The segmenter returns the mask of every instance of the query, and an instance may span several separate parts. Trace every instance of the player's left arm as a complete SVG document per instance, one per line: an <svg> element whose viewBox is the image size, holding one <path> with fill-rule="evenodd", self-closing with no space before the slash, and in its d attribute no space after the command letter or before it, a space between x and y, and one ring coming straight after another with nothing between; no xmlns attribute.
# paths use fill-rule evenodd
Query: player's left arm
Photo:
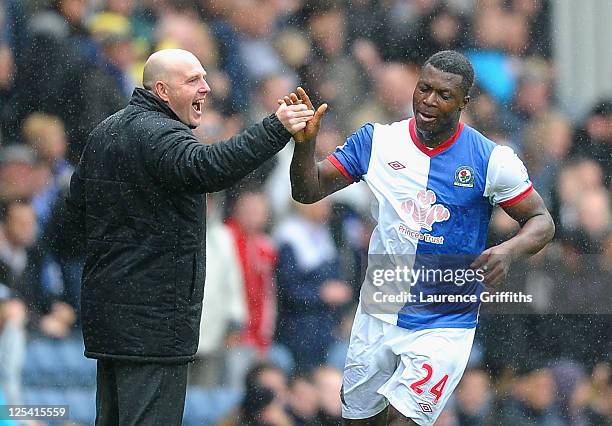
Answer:
<svg viewBox="0 0 612 426"><path fill-rule="evenodd" d="M553 238L555 231L555 226L551 216L541 197L534 189L526 197L517 203L507 207L503 207L504 211L520 224L520 230L515 236L500 244L487 249L471 264L474 269L481 268L484 272L484 282L490 286L494 286L503 280L506 276L512 263L517 260L528 257L536 253L546 246Z"/></svg>
<svg viewBox="0 0 612 426"><path fill-rule="evenodd" d="M512 149L506 146L497 146L493 151L489 161L486 179L486 186L484 195L488 197L491 203L499 206L515 220L520 224L520 230L514 237L496 246L488 248L473 262L472 267L476 269L481 268L484 273L484 281L487 285L494 286L503 280L506 276L512 263L517 260L528 257L538 252L553 238L555 230L554 223L541 197L534 189L524 165Z"/></svg>

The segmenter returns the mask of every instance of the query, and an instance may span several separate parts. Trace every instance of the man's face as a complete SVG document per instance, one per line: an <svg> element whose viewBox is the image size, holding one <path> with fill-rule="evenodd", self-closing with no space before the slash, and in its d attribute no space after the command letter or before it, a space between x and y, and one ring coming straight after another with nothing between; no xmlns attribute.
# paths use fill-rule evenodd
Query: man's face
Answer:
<svg viewBox="0 0 612 426"><path fill-rule="evenodd" d="M429 64L423 68L413 95L413 107L417 128L424 133L434 135L446 131L454 122L458 121L461 109L468 103L469 97L465 96L461 87L462 76L438 70Z"/></svg>
<svg viewBox="0 0 612 426"><path fill-rule="evenodd" d="M7 237L15 246L22 247L30 247L35 241L37 227L36 216L31 205L27 204L21 204L15 203L10 206L8 212L5 225L5 230Z"/></svg>
<svg viewBox="0 0 612 426"><path fill-rule="evenodd" d="M175 65L174 70L169 75L168 81L166 84L166 99L170 107L178 117L180 121L192 128L198 127L202 119L204 100L207 94L211 90L205 79L207 74L206 73L197 59L194 57L179 64Z"/></svg>

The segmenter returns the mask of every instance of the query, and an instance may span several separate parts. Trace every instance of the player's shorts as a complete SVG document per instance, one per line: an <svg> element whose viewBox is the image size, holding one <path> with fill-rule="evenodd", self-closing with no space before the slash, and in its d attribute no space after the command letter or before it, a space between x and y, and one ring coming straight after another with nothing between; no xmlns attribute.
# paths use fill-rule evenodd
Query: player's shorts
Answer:
<svg viewBox="0 0 612 426"><path fill-rule="evenodd" d="M384 410L390 404L403 415L413 420L420 425L433 425L462 376L468 361L474 337L475 329L453 328L441 328L413 331L385 322L366 313L359 306L354 321L345 365L342 392L342 416L347 419L364 419L374 416Z"/></svg>

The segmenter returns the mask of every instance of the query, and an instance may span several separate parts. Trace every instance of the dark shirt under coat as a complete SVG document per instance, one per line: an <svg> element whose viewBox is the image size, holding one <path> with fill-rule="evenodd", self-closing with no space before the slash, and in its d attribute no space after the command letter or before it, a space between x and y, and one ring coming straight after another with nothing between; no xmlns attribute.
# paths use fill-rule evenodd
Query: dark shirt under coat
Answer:
<svg viewBox="0 0 612 426"><path fill-rule="evenodd" d="M119 359L148 362L186 362L192 360L197 348L205 277L205 193L219 191L233 184L283 148L292 136L274 114L227 141L212 145L199 144L188 126L182 123L165 103L148 91L136 88L128 106L104 121L92 131L71 182L66 226L78 227L76 234L86 242L81 300L82 322L86 357L103 359Z"/></svg>

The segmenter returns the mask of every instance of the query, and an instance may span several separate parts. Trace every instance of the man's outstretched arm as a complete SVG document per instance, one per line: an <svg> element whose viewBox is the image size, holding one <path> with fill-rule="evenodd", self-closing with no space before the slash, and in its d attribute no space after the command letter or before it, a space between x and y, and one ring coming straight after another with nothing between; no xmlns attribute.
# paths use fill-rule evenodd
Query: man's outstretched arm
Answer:
<svg viewBox="0 0 612 426"><path fill-rule="evenodd" d="M245 176L283 148L290 139L291 135L303 129L306 123L314 114L303 105L287 106L282 104L275 113L227 140L210 145L201 144L192 134L184 131L181 125L163 127L148 141L149 147L145 151L145 163L149 172L162 184L170 188L199 193L214 192L227 188Z"/></svg>
<svg viewBox="0 0 612 426"><path fill-rule="evenodd" d="M294 134L295 146L290 169L292 196L297 202L308 204L316 202L330 194L347 186L351 183L328 159L316 162L315 157L316 137L319 131L321 119L327 108L327 104L322 104L316 111L313 118L307 122L304 130ZM315 111L311 101L305 91L299 86L298 91L299 97L292 93L290 97L285 97L282 101L289 105L300 103L304 103L310 110Z"/></svg>

